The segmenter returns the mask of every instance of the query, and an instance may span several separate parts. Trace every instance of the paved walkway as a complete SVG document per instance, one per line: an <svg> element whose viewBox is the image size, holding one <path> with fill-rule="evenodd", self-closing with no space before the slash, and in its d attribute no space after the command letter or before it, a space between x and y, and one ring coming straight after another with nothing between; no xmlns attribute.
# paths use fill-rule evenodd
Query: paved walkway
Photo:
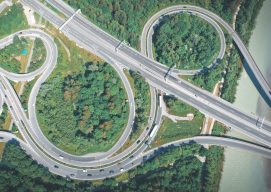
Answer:
<svg viewBox="0 0 271 192"><path fill-rule="evenodd" d="M172 115L168 113L166 105L163 98L163 95L160 95L159 98L160 102L160 106L162 109L162 115L167 117L172 120L172 121L176 123L178 121L189 121L193 120L194 116L194 114L190 113L186 115L188 116L184 117Z"/></svg>

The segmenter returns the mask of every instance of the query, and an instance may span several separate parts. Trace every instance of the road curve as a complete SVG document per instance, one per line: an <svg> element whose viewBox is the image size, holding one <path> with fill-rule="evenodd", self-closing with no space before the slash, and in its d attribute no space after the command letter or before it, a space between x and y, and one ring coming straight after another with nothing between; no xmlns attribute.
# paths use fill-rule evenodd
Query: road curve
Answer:
<svg viewBox="0 0 271 192"><path fill-rule="evenodd" d="M60 163L59 159L50 159L52 158L44 155L43 151L39 149L35 148L36 144L31 151L41 151L38 155L42 155L43 160L48 160L48 166L50 171L63 176L68 175L75 179L87 180L88 179L100 179L120 174L122 168L127 170L143 162L143 157L139 154L142 154L144 147L138 149L137 151L133 152L134 156L132 156L112 165L102 168L102 169L98 166L92 169L83 167L79 168L71 167ZM198 102L197 96L194 97L189 90L193 88L182 82L172 77L169 78L169 82L165 83L159 79L162 73L160 69L154 67L152 72L147 70L151 69L144 66L143 70L139 70L144 76L145 74L149 81L155 82L157 87L161 87L183 99L183 97L187 99L184 101L197 102L196 104L201 106L200 110L204 110L208 112L207 110L211 109L215 110L211 113L216 113L221 116L217 118L222 118L223 115L229 118L228 123L233 126L238 125L238 119L231 117L232 115L231 110L235 110L231 107L229 111L219 114L220 105L227 105L218 99L215 99L217 103L206 104L209 95L204 92L200 92L200 99L206 100L203 102ZM80 21L78 28L78 19L76 16L77 20L73 21L64 28L64 32L70 37L76 40L80 46L86 46L88 50L91 49L98 53L102 58L109 57L112 61L128 65L133 69L140 69L135 67L139 62L134 61L132 57L127 58L125 50L121 49L122 56L118 56L114 51L110 52L107 48L111 45L105 44L101 50L100 44L95 44L95 41L100 40L99 42L105 43L106 41L99 36L99 37L86 28L86 31L79 32L75 29L79 28L81 24L85 27L88 27ZM252 135L255 135L262 132L252 130L254 121L253 116L245 116L245 118L252 118L244 123L239 123L249 131L254 131ZM54 16L50 15L50 12L46 12L42 7L36 11L45 13L48 16L53 16L48 20L52 19L56 26L63 23L62 20ZM16 112L22 109L15 103L10 111L17 111L12 113L15 118L15 122L21 118ZM35 1L29 2L31 7L37 5ZM8 106L13 105L10 100L6 99ZM190 138L185 141L194 141L196 138ZM262 138L269 137L269 134L264 134ZM269 126L269 123L264 122L264 126ZM136 58L139 55L135 52L133 52ZM158 76L156 77L149 74L154 73ZM184 88L184 91L180 92L179 88ZM148 62L153 62L149 60L142 60ZM7 91L10 97L12 93ZM21 0L25 3L28 0ZM1 87L2 90L8 87ZM79 36L81 41L77 41ZM24 126L19 123L19 126L26 127ZM86 175L91 172L91 176ZM248 122L253 120L253 123ZM108 172L113 171L113 174ZM129 51L133 49L128 48ZM91 42L95 39L94 43ZM142 146L147 144L143 143ZM126 49L126 46L122 47ZM220 137L219 140L223 140ZM226 141L226 145L229 145ZM57 167L53 166L57 164ZM88 169L85 172L84 169ZM212 96L211 99L214 99Z"/></svg>
<svg viewBox="0 0 271 192"><path fill-rule="evenodd" d="M176 10L171 10L166 12L162 10L157 13L150 18L144 26L141 36L141 50L142 50L148 54L146 55L152 59L153 59L152 38L152 37L154 33L154 27L160 23L164 16L174 14L182 13L188 10L184 9L181 8ZM219 36L220 40L220 50L214 61L207 68L211 69L212 68L219 64L220 60L222 60L224 56L226 48L226 42L223 30L221 28L214 20L204 14L193 11L189 11L190 14L197 16L203 19L213 26L217 32ZM203 72L203 69L187 70L173 69L172 72L178 75L195 75L200 73ZM163 68L168 69L168 67L159 63L160 67Z"/></svg>
<svg viewBox="0 0 271 192"><path fill-rule="evenodd" d="M259 84L259 87L256 86L258 90L262 93L264 93L263 97L269 106L271 106L271 88L255 61L237 33L230 25L219 16L212 12L200 7L191 5L175 5L177 6L172 6L164 9L156 13L150 20L157 18L165 14L169 14L173 12L184 11L188 11L193 12L196 14L202 14L207 16L215 21L225 28L225 29L232 38L235 43L244 57L250 69L253 73L253 75L256 79L256 84Z"/></svg>
<svg viewBox="0 0 271 192"><path fill-rule="evenodd" d="M3 85L2 89L4 93L9 92L9 96L7 99L13 98L12 99L9 106L12 111L17 114L18 119L15 122L19 128L23 124L27 130L21 129L25 136L28 143L34 144L38 145L41 149L49 154L56 159L60 156L64 157L63 162L68 164L74 161L76 161L72 163L81 166L82 162L94 161L93 164L100 160L109 156L116 152L128 138L132 129L132 125L134 121L135 113L135 106L133 92L129 83L129 82L122 69L119 69L117 65L112 64L113 68L116 70L122 81L125 87L128 96L129 108L129 117L127 125L119 140L116 143L109 151L105 152L89 154L81 157L67 153L54 146L43 134L38 124L35 108L36 97L37 97L41 84L46 80L53 70L56 64L57 60L57 55L58 51L53 39L47 34L41 30L37 29L30 29L26 30L23 30L9 36L1 40L1 49L12 42L14 36L17 35L20 37L36 37L40 38L43 42L45 46L47 52L47 56L44 64L40 68L35 71L31 73L25 74L17 74L8 72L4 70L0 69L2 77L1 78ZM9 83L4 77L17 81L22 81L34 79L37 75L41 75L40 76L34 85L30 94L28 105L29 121L26 116L18 98L12 87ZM26 137L29 133L31 137ZM31 143L32 138L35 142ZM11 108L12 105L17 105L15 106Z"/></svg>
<svg viewBox="0 0 271 192"><path fill-rule="evenodd" d="M28 30L23 30L15 33L4 38L0 40L0 49L1 49L10 44L14 42L13 41L14 36L23 37L31 37L40 38L43 42L47 53L49 53L53 50L51 37L46 34L46 33L39 29L26 29ZM8 71L2 68L0 68L0 75L7 77L7 78L16 82L23 81L30 81L34 79L37 76L43 73L47 68L51 68L52 66L51 67L52 54L47 54L46 57L44 64L39 68L32 72L23 74L19 74L11 72Z"/></svg>
<svg viewBox="0 0 271 192"><path fill-rule="evenodd" d="M196 13L202 14L207 16L215 21L225 28L226 30L231 36L235 42L240 51L246 60L256 79L259 85L260 86L255 86L261 91L259 92L264 93L263 97L267 103L271 106L271 89L250 53L235 30L225 21L221 17L210 11L200 7L191 5L176 5L164 9L155 14L161 15L180 10L192 11ZM77 14L73 19L85 29L83 30L88 30L89 34L91 32L96 38L102 41L106 41L110 44L116 47L120 44L120 41L112 36L101 30L96 26L86 19L83 15ZM44 6L38 5L35 1L25 0L21 0L21 2L27 4L35 10L55 26L60 27L65 21L55 14L52 10L48 9L44 12ZM59 10L64 14L69 17L76 11L64 2L60 0L46 0L49 4L53 6ZM139 56L135 54L133 50L125 45L124 45L122 51L127 54L134 54L134 58L138 58ZM150 65L152 64L159 65L159 63L141 58L146 64ZM68 28L65 34L74 40L79 44L78 40L73 37L67 33L72 33L72 31L68 31ZM90 45L89 46L95 53L95 48Z"/></svg>
<svg viewBox="0 0 271 192"><path fill-rule="evenodd" d="M79 157L80 156L70 154L54 146L43 134L39 126L36 113L35 107L36 103L36 99L38 95L40 87L50 74L51 73L42 74L33 87L29 97L28 106L29 119L31 124L29 128L33 131L31 132L36 134L41 146L46 146L46 148L50 149L50 152L55 154L55 158L58 158L60 156L64 157L63 162L68 164L72 162L76 164L80 165L82 161L92 161L96 162L111 155L115 152L121 147L123 142L127 140L132 130L132 126L134 121L135 113L135 108L134 97L132 89L127 78L124 73L122 69L120 69L118 65L114 64L115 63L106 59L116 71L121 79L125 89L128 97L129 109L129 116L127 124L123 133L114 146L109 150L105 152L90 153Z"/></svg>
<svg viewBox="0 0 271 192"><path fill-rule="evenodd" d="M142 151L135 156L125 160L113 166L107 167L102 169L98 167L96 169L83 171L72 167L69 167L52 160L46 156L41 156L33 150L33 148L13 134L6 132L0 131L0 142L7 142L11 140L17 140L21 146L33 159L37 161L44 166L49 168L49 171L64 177L70 177L74 179L81 180L94 180L107 178L111 177L116 176L122 173L121 169L124 169L126 171L131 169L137 166L145 161L150 158L152 158L160 153L164 149L168 147L179 147L186 144L210 144L224 146L228 146L256 153L265 157L271 159L271 150L262 146L249 143L244 141L236 140L231 138L227 138L210 136L201 136L184 139L165 144L156 148L147 151L142 153Z"/></svg>
<svg viewBox="0 0 271 192"><path fill-rule="evenodd" d="M106 55L115 61L125 66L130 69L138 72L147 79L150 83L166 92L174 95L206 114L223 123L267 145L271 145L271 123L267 121L263 121L261 128L258 123L259 117L251 114L242 112L230 103L225 101L222 99L214 96L210 93L197 87L186 81L169 75L165 83L164 77L167 71L163 69L159 68L156 61L149 59L132 48L124 44L118 48L116 53L116 48L120 43L120 41L100 29L89 21L82 15L78 13L74 16L72 20L62 28L62 32L69 38L77 43L77 45L96 54L102 58ZM32 8L43 17L57 27L63 26L64 20L43 4L37 1L29 0L21 0L22 3L27 5ZM72 15L76 11L70 11L73 9L62 1L56 0L46 0L56 8L68 16ZM208 14L209 10L205 10ZM222 20L218 15L217 17Z"/></svg>

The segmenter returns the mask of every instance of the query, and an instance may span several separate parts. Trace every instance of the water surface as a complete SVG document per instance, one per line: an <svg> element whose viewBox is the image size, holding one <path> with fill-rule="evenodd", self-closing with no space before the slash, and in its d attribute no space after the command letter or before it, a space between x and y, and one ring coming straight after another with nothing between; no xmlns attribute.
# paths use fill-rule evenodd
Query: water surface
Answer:
<svg viewBox="0 0 271 192"><path fill-rule="evenodd" d="M224 172L223 170L220 186L220 192L266 192L271 191L270 187L271 177L270 173L271 171L271 163L266 159L256 154L232 148L226 148L225 153ZM256 26L251 37L250 42L249 49L256 62L263 73L270 82L271 78L271 48L270 50L271 42L271 0L266 0L256 20ZM265 118L271 120L270 109L262 99L250 79L245 70L243 70L237 89L236 98L234 105L246 112L253 113ZM232 131L228 133L230 135L244 138L244 136L238 133Z"/></svg>

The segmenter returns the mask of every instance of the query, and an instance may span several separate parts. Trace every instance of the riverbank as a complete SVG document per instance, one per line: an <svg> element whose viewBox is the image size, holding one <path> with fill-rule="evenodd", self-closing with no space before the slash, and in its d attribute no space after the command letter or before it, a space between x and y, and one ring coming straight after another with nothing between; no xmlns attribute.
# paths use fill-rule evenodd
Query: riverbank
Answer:
<svg viewBox="0 0 271 192"><path fill-rule="evenodd" d="M271 161L252 153L230 148L226 148L225 153L224 172L223 170L220 186L220 192L233 191L243 192L244 191L249 192L262 191L260 192L270 191L270 184L271 176L270 172L271 168ZM264 74L267 79L271 84L271 68L270 64L271 56L269 47L271 43L271 39L267 37L271 34L271 25L270 21L271 15L270 11L271 9L271 0L266 0L256 20L256 25L250 40L249 50L261 70ZM239 80L234 105L242 110L250 113L254 113L271 121L271 113L270 109L260 96L250 79L245 70L244 69ZM227 135L244 138L244 136L238 133L231 131Z"/></svg>

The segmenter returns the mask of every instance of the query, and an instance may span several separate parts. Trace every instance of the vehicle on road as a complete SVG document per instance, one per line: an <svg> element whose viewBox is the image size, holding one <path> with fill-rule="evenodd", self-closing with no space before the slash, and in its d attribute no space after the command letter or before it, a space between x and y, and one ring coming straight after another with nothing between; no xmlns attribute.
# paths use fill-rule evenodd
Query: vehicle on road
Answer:
<svg viewBox="0 0 271 192"><path fill-rule="evenodd" d="M158 125L155 125L153 129L151 131L149 136L151 137L149 138L153 138L154 134L155 134L159 127Z"/></svg>

